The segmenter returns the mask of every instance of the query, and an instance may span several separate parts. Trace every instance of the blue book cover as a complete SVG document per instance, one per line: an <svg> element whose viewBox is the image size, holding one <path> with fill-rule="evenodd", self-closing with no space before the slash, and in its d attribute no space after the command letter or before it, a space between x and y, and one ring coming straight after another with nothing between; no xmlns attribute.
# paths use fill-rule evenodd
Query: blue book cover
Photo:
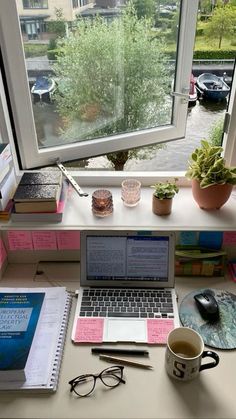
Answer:
<svg viewBox="0 0 236 419"><path fill-rule="evenodd" d="M7 380L11 381L24 380L26 379L24 370L26 365L31 346L36 329L42 306L45 294L45 293L30 292L30 293L11 292L7 293L0 293L0 380Z"/></svg>

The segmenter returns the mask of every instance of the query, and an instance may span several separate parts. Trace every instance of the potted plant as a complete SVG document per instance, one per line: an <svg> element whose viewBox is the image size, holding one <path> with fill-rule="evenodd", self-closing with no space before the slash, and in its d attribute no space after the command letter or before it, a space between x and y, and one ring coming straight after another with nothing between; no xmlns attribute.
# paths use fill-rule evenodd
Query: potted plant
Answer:
<svg viewBox="0 0 236 419"><path fill-rule="evenodd" d="M221 207L226 203L230 196L233 187L236 183L236 167L227 167L224 159L221 155L223 148L220 146L214 146L205 140L201 140L201 147L196 149L191 156L191 160L189 163L189 167L186 173L186 177L192 180L192 190L193 196L200 208L209 210L222 208Z"/></svg>
<svg viewBox="0 0 236 419"><path fill-rule="evenodd" d="M155 189L153 194L152 201L152 208L153 212L157 215L167 215L171 213L172 205L172 199L179 190L178 186L176 184L177 179L173 179L175 180L172 182L168 181L164 182L159 182L154 185L150 186Z"/></svg>

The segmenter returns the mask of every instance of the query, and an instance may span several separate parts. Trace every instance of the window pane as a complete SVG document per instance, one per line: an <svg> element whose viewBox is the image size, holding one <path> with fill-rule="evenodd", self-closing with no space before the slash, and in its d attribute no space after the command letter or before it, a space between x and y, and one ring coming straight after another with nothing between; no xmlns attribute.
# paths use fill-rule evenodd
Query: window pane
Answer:
<svg viewBox="0 0 236 419"><path fill-rule="evenodd" d="M110 7L109 0L105 9L97 6L80 13L76 21L66 22L64 9L54 16L54 22L48 23L46 29L42 24L26 23L26 33L28 37L24 44L29 81L39 148L46 148L52 146L129 133L172 124L173 99L171 92L175 75L175 65L177 46L177 31L179 15L179 2L173 5L171 10L160 6L158 1L143 2L136 0L133 7L129 4L124 7ZM29 41L37 37L49 41L48 51L41 44L30 45ZM49 18L45 18L46 24Z"/></svg>
<svg viewBox="0 0 236 419"><path fill-rule="evenodd" d="M157 0L135 0L134 4L112 0L100 0L96 5L85 2L76 16L71 2L65 2L64 8L55 8L55 3L48 1L48 10L32 11L26 15L21 2L1 2L1 24L4 65L8 84L21 161L21 167L26 169L51 164L58 158L64 161L87 158L138 147L162 143L184 137L186 120L189 85L198 1L194 0L171 1L171 8L168 2L161 2ZM25 52L25 62L22 52L20 29Z"/></svg>

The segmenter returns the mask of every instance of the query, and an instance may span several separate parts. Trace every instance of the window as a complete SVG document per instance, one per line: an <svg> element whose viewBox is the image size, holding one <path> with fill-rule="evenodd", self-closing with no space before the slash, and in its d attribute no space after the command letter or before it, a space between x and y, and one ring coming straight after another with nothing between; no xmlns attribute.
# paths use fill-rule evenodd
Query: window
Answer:
<svg viewBox="0 0 236 419"><path fill-rule="evenodd" d="M36 112L27 74L24 56L17 51L22 50L18 18L14 2L1 3L1 16L2 52L17 139L21 165L23 169L38 167L55 163L56 158L66 161L82 159L137 147L143 147L184 138L188 103L189 82L191 71L198 1L194 0L184 0L180 2L176 1L177 10L167 12L176 14L176 31L174 41L174 53L172 57L167 56L165 49L159 48L166 39L160 37L161 30L156 21L155 27L146 25L146 33L139 21L134 21L149 48L138 49L138 39L129 51L133 56L130 74L126 68L127 60L125 46L128 36L132 37L123 20L130 17L121 18L119 12L114 22L94 29L89 35L90 46L94 55L99 44L95 33L106 32L106 47L110 54L107 58L106 67L102 67L103 61L98 59L105 50L100 49L97 57L84 55L84 67L79 69L75 65L78 53L85 50L81 34L85 34L89 23L79 22L80 40L78 50L71 48L76 58L74 62L66 52L76 40L76 35L73 30L62 46L65 61L58 59L53 68L56 75L56 96L61 95L60 108L51 113L51 118L57 119L59 114L60 120L57 128L46 119L37 125L37 121L45 117L44 103L37 107ZM230 141L225 141L227 158L233 160L232 156L235 149L235 130L231 123L229 129ZM131 85L132 77L140 83L133 85L136 93L123 100ZM129 102L129 98L134 99L138 102L144 100L135 115L135 103ZM102 103L97 102L100 96L104 99ZM50 88L48 84L48 97L50 102ZM231 104L236 101L231 94ZM78 105L78 97L84 99ZM158 66L158 72L151 71ZM71 96L73 92L77 92L76 97ZM75 73L75 78L67 76ZM176 93L171 95L173 87ZM73 84L78 78L78 85ZM235 106L231 105L233 114ZM86 84L89 78L91 84ZM70 107L67 114L68 102ZM158 53L155 46L159 46ZM40 97L34 100L41 101ZM103 38L100 43L104 45ZM169 30L170 36L174 35ZM70 102L66 100L69 96Z"/></svg>
<svg viewBox="0 0 236 419"><path fill-rule="evenodd" d="M48 0L23 0L23 5L24 9L43 9L48 8Z"/></svg>

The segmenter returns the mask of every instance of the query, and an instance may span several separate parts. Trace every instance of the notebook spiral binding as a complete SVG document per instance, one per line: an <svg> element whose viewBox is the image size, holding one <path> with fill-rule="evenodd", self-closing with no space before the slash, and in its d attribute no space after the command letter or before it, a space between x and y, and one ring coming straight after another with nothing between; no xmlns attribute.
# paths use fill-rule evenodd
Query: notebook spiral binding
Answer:
<svg viewBox="0 0 236 419"><path fill-rule="evenodd" d="M66 337L70 311L72 303L72 293L68 292L67 293L67 297L61 325L61 329L59 335L57 347L55 354L55 358L53 364L50 383L49 387L54 391L56 390L58 383L62 358L63 354Z"/></svg>

